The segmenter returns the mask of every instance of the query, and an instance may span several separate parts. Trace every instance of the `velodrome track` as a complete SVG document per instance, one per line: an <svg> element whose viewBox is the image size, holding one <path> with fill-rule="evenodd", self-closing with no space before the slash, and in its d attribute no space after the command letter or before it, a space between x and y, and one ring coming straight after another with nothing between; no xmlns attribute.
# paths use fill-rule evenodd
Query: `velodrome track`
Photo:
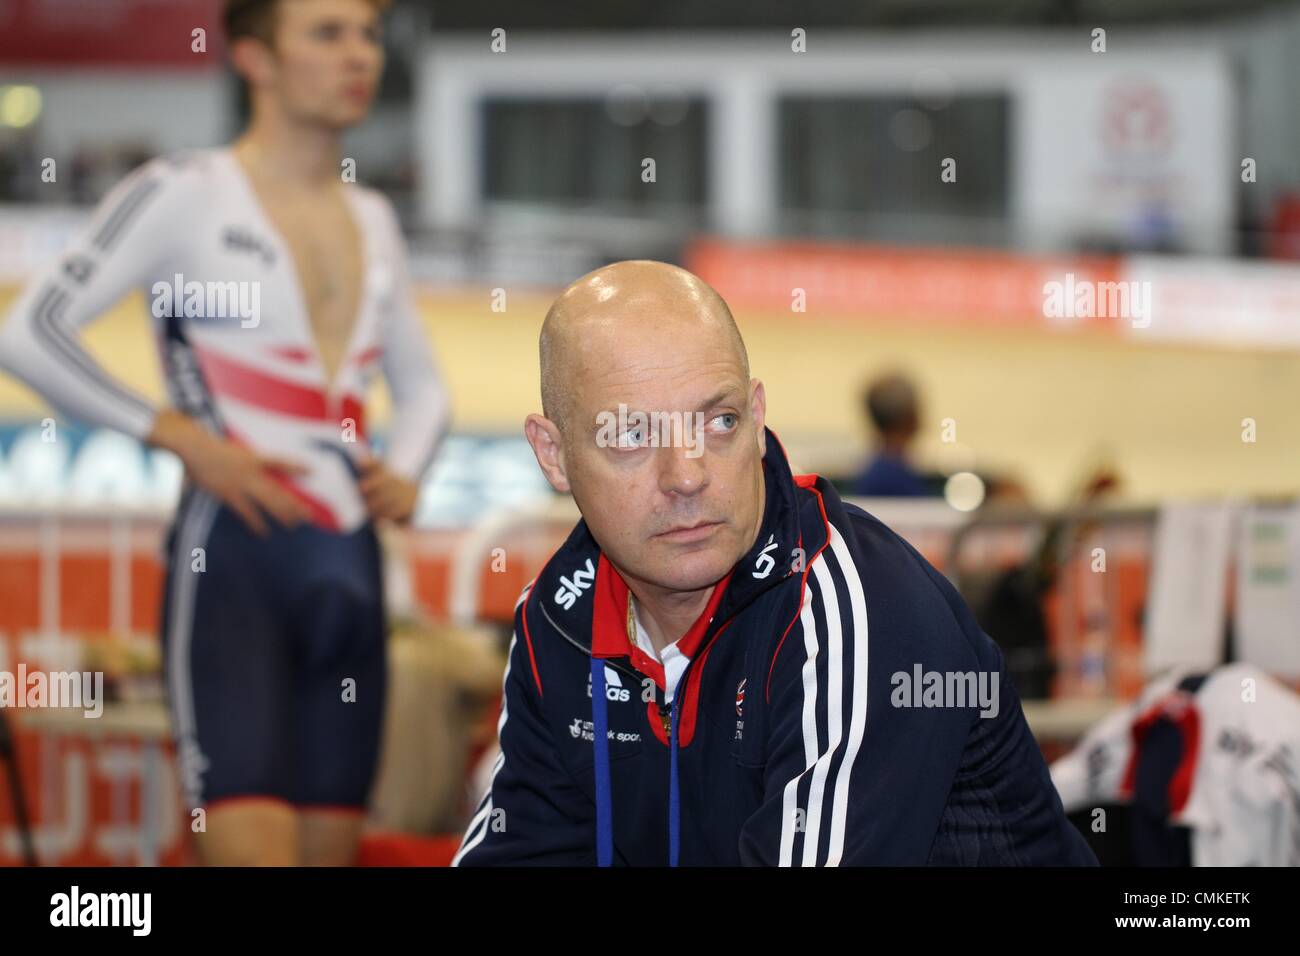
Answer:
<svg viewBox="0 0 1300 956"><path fill-rule="evenodd" d="M1125 496L1140 501L1218 495L1225 486L1250 494L1285 494L1300 490L1293 449L1300 446L1300 354L1187 346L1134 344L1096 332L1013 331L855 321L852 317L741 312L736 315L749 349L752 371L768 386L769 422L808 471L850 467L864 448L865 436L857 396L862 381L872 372L897 363L913 371L924 391L927 421L920 450L933 462L944 449L938 440L941 419L955 419L958 442L974 451L981 469L1013 471L1042 506L1060 503L1087 463L1100 453L1121 464ZM453 393L457 431L518 434L524 416L537 407L536 335L550 297L545 291L510 293L506 312L492 312L490 291L422 292L421 310ZM84 333L88 346L111 371L156 399L162 392L144 302L130 298ZM0 421L39 418L45 407L31 392L9 377L0 375ZM1248 416L1257 420L1258 442L1241 442L1241 421ZM378 424L387 416L381 386L373 406ZM0 314L6 311L17 290L0 290Z"/></svg>

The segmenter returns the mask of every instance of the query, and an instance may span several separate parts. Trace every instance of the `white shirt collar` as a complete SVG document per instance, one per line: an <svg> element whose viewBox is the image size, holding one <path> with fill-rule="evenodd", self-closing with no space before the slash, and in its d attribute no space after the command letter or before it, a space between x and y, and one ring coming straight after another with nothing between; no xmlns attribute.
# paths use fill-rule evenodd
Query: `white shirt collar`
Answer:
<svg viewBox="0 0 1300 956"><path fill-rule="evenodd" d="M678 683L690 659L679 650L677 641L666 645L661 654L656 652L652 641L640 620L639 610L630 594L629 599L632 603L637 645L645 654L661 663L665 671L666 699L671 704Z"/></svg>

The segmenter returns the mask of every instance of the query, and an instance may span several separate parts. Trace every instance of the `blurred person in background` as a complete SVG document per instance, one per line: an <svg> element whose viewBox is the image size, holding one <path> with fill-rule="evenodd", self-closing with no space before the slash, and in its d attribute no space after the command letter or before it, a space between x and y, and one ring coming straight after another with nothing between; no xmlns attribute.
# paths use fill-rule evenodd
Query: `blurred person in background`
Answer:
<svg viewBox="0 0 1300 956"><path fill-rule="evenodd" d="M1122 485L1120 474L1109 461L1096 461L1069 495L1064 510L1041 515L1038 544L1024 560L1007 567L957 568L955 583L984 631L996 641L1005 655L1007 671L1024 699L1049 699L1058 668L1049 639L1049 625L1045 609L1047 596L1057 585L1062 569L1062 557L1086 542L1099 525L1098 518L1070 520L1067 515L1110 504ZM999 496L990 503L1029 506L1029 500L1016 482L1007 482L1000 492L996 483L991 486Z"/></svg>
<svg viewBox="0 0 1300 956"><path fill-rule="evenodd" d="M339 137L366 117L384 65L379 18L388 0L226 0L225 21L234 68L250 90L251 125L231 147L159 158L141 167L108 195L84 232L25 289L0 333L0 364L81 422L117 429L180 457L187 479L171 535L162 622L167 687L183 787L202 859L212 865L352 863L379 752L385 693L385 614L376 521L407 522L414 511L420 479L446 429L449 403L412 299L403 240L394 211L379 193L343 181ZM108 374L82 346L77 332L141 286L150 290L171 405L161 409ZM363 404L373 374L382 368L395 405L384 456L374 453L366 436Z"/></svg>
<svg viewBox="0 0 1300 956"><path fill-rule="evenodd" d="M911 462L908 450L919 430L920 404L916 388L910 379L900 372L889 372L871 381L863 394L863 408L875 434L875 447L873 456L863 470L849 482L848 493L852 495L878 497L920 497L942 494L942 478L921 472Z"/></svg>
<svg viewBox="0 0 1300 956"><path fill-rule="evenodd" d="M922 412L918 390L910 377L900 371L892 371L874 378L862 393L862 408L874 433L874 452L864 468L856 475L841 483L846 494L865 497L935 497L944 495L947 477L944 473L923 471L914 465L911 450L917 436ZM1020 480L1010 473L980 471L979 475L985 486L985 501L989 503L1025 505L1029 503L1028 491Z"/></svg>

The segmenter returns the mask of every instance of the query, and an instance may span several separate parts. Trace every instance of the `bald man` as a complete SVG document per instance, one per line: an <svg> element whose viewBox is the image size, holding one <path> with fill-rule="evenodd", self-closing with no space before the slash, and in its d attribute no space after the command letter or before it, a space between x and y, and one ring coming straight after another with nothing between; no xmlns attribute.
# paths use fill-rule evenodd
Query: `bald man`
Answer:
<svg viewBox="0 0 1300 956"><path fill-rule="evenodd" d="M632 260L597 270L565 289L545 318L540 343L543 412L526 417L525 434L551 486L574 497L583 519L518 601L499 727L500 750L488 792L470 823L455 864L651 865L1040 864L1096 863L1080 835L1068 822L994 643L983 634L951 586L904 541L864 511L842 503L825 478L793 474L777 438L765 425L766 399L729 310L718 294L689 272L661 263Z"/></svg>

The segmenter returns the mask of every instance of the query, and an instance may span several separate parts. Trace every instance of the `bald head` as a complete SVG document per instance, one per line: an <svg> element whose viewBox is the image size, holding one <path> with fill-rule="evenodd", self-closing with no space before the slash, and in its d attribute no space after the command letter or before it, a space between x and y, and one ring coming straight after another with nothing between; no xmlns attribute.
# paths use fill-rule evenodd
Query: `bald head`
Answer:
<svg viewBox="0 0 1300 956"><path fill-rule="evenodd" d="M643 602L654 595L701 601L753 545L761 523L766 493L764 472L766 399L762 382L750 378L747 355L731 313L719 295L697 277L675 266L652 261L626 261L607 266L577 280L560 295L546 316L540 339L543 415L531 414L524 421L524 433L549 484L559 493L571 493L592 538Z"/></svg>
<svg viewBox="0 0 1300 956"><path fill-rule="evenodd" d="M610 339L625 335L683 336L696 342L701 334L734 352L747 381L749 370L746 350L729 308L717 292L692 273L673 265L649 260L629 260L608 265L583 276L566 288L550 307L542 327L539 344L543 413L565 432L570 421L572 391L582 376L601 371Z"/></svg>

